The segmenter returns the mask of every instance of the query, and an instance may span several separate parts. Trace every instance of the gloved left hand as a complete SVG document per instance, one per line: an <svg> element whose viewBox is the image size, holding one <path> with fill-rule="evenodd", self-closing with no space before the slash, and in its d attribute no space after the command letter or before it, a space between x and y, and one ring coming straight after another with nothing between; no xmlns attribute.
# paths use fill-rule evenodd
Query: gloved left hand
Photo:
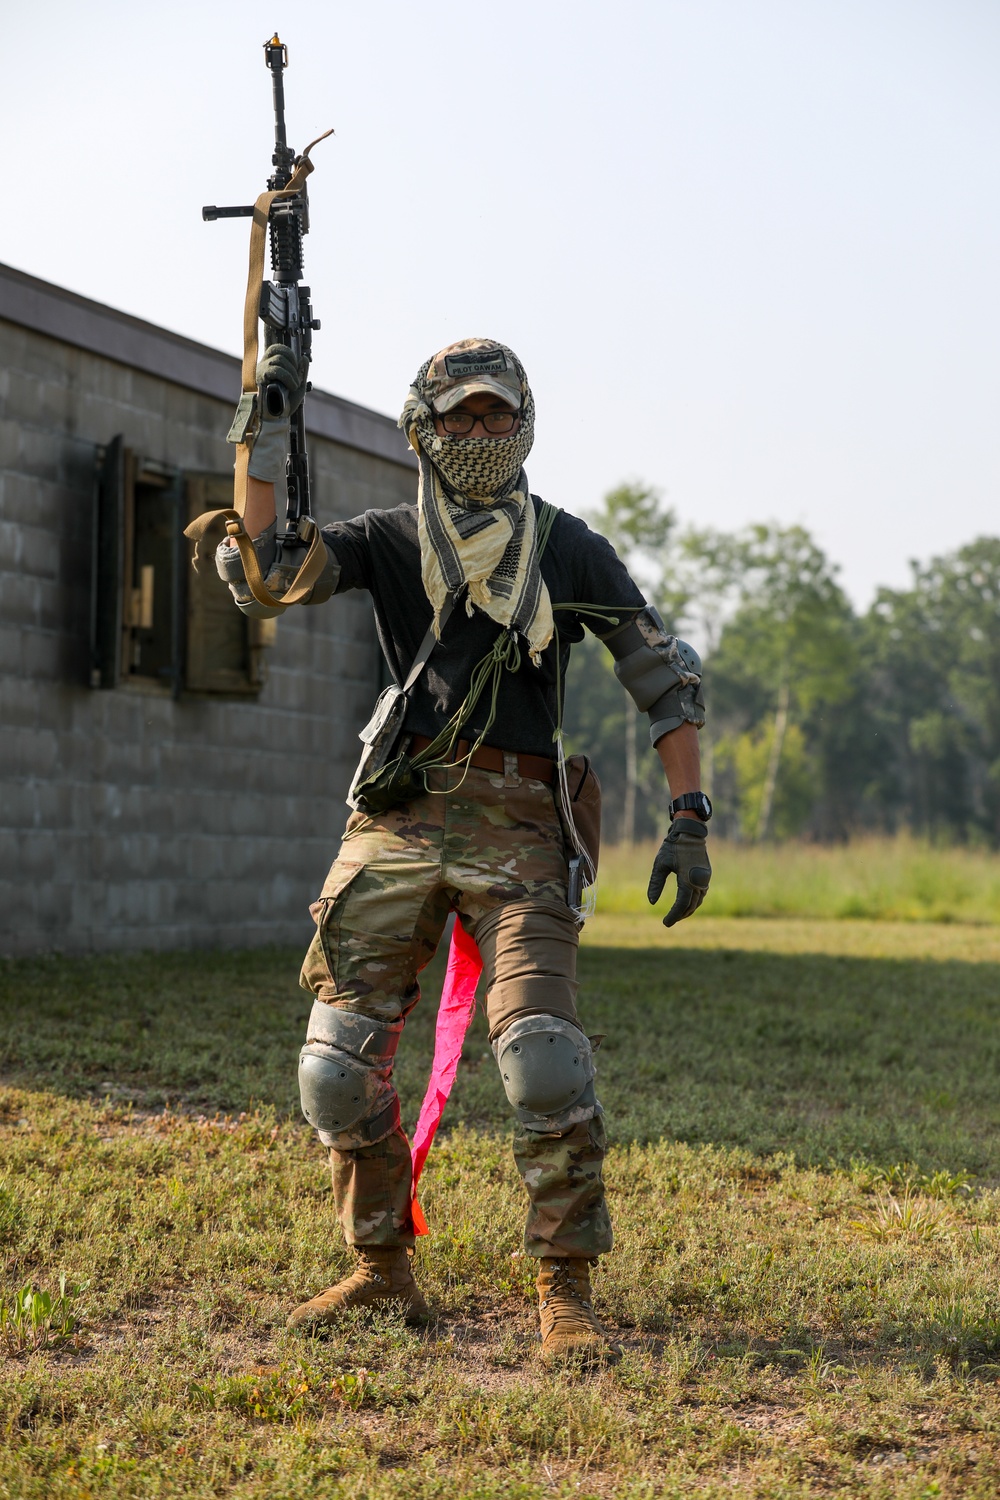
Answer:
<svg viewBox="0 0 1000 1500"><path fill-rule="evenodd" d="M308 361L304 358L299 360L288 346L281 344L272 344L266 348L256 367L255 375L259 389L272 384L281 386L285 392L286 416L296 411L304 399L308 373ZM261 413L264 422L284 418L271 419L263 406Z"/></svg>
<svg viewBox="0 0 1000 1500"><path fill-rule="evenodd" d="M303 403L307 381L308 361L298 360L286 345L274 344L266 349L256 368L256 376L259 392L260 429L254 441L248 472L254 478L277 484L283 480L289 444L290 415ZM279 417L269 417L263 396L264 388L270 385L280 386L285 393L285 412Z"/></svg>
<svg viewBox="0 0 1000 1500"><path fill-rule="evenodd" d="M662 923L668 928L694 913L701 904L708 889L712 872L706 849L707 825L693 818L676 817L655 857L647 891L649 903L654 905L662 893L668 875L673 874L677 877L677 897Z"/></svg>

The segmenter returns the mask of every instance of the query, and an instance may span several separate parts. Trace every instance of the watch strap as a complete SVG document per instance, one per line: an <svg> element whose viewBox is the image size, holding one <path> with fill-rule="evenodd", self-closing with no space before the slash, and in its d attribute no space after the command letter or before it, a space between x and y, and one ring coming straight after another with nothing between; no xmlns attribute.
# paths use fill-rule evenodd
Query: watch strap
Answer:
<svg viewBox="0 0 1000 1500"><path fill-rule="evenodd" d="M712 803L705 792L699 791L684 794L670 802L668 811L672 819L678 811L693 811L702 821L706 822L712 817Z"/></svg>

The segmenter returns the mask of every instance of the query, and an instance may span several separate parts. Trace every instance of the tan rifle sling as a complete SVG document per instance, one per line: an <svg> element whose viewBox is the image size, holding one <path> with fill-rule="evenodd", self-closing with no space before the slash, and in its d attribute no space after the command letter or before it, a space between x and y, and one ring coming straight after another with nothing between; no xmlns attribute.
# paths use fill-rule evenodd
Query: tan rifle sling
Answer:
<svg viewBox="0 0 1000 1500"><path fill-rule="evenodd" d="M326 552L320 530L311 517L300 518L299 533L308 544L307 553L289 589L282 596L275 596L266 587L253 543L244 526L248 483L248 469L253 446L252 433L237 444L234 474L234 496L232 508L220 508L203 513L185 528L184 534L198 543L217 518L224 518L229 536L234 538L241 554L249 590L259 604L281 610L301 601L309 594L326 565ZM286 188L263 192L255 201L251 228L248 278L243 321L244 351L242 365L242 392L248 395L256 391L256 368L258 356L259 312L269 214L275 200L297 194L314 168L308 153L325 135L313 141L300 158ZM197 545L194 562L197 568L200 556Z"/></svg>

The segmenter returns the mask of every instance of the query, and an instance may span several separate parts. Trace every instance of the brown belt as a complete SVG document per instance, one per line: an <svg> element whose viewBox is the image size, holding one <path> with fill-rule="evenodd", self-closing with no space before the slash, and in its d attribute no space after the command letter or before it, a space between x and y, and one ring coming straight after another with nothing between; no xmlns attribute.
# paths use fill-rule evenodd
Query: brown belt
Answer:
<svg viewBox="0 0 1000 1500"><path fill-rule="evenodd" d="M516 755L518 774L524 777L550 783L554 780L555 763L551 759L519 751ZM504 751L494 747L483 745L472 755L469 763L472 767L504 773ZM408 753L416 754L428 747L432 742L428 736L413 735ZM471 741L459 740L454 751L451 760L460 760L467 754Z"/></svg>

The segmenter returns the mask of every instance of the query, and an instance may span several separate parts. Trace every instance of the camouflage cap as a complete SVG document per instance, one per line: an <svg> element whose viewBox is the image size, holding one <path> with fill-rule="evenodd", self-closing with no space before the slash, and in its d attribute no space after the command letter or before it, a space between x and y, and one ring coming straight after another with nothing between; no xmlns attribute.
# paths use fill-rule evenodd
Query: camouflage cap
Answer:
<svg viewBox="0 0 1000 1500"><path fill-rule="evenodd" d="M443 413L451 409L471 394L485 392L499 397L516 410L520 409L526 383L522 372L502 345L493 340L471 338L456 342L439 351L431 361L424 378L427 397L436 412Z"/></svg>

